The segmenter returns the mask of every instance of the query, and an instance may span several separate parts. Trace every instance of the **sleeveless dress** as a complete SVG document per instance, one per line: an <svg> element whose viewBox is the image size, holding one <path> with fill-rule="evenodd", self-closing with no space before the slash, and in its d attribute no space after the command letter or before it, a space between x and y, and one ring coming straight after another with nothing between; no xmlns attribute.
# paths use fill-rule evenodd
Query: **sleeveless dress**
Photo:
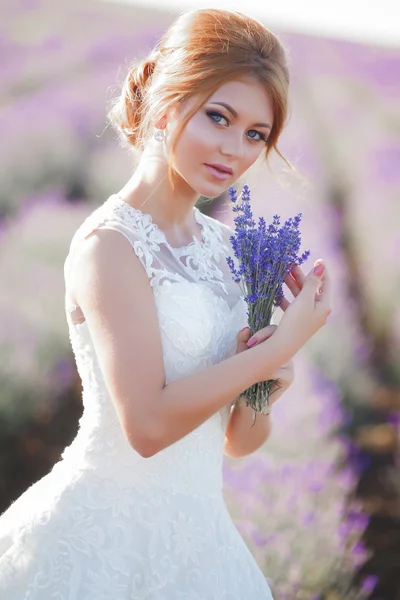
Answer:
<svg viewBox="0 0 400 600"><path fill-rule="evenodd" d="M79 323L71 316L76 309L68 295L68 283L66 278L65 308L70 340L82 386L83 410L77 435L48 474L28 488L0 517L0 600L273 600L266 579L229 515L223 496L223 446L231 402L192 432L150 458L144 458L132 448L125 437L99 365L86 321ZM161 334L167 384L216 363L236 353L236 333L247 324L246 305L239 287L232 279L225 257L232 253L229 240L233 229L193 208L193 215L201 230L201 240L195 236L189 245L179 248L172 247L150 216L129 205L117 195L112 195L86 218L73 236L68 259L81 239L96 229L109 228L118 231L126 237L146 270L154 295Z"/></svg>

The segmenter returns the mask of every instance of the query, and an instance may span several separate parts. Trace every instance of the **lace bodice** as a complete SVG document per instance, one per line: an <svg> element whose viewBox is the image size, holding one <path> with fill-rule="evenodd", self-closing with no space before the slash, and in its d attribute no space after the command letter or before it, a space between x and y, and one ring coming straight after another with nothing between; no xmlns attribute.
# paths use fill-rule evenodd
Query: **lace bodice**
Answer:
<svg viewBox="0 0 400 600"><path fill-rule="evenodd" d="M103 377L87 323L78 319L69 286L68 273L83 238L96 228L112 228L126 236L147 272L154 294L160 328L167 383L222 360L235 352L237 331L247 323L245 303L230 275L225 259L229 246L229 228L193 209L203 235L184 247L174 248L169 245L162 231L145 215L113 195L86 219L74 235L66 264L66 310L71 343L82 382L84 410L76 437L49 473L25 491L0 518L0 598L10 600L220 600L272 600L270 587L231 519L222 495L222 469L224 434L229 414L228 405L186 436L150 458L144 458L131 447L125 436Z"/></svg>
<svg viewBox="0 0 400 600"><path fill-rule="evenodd" d="M117 230L126 237L145 268L154 294L161 334L166 383L203 369L236 353L236 333L247 324L246 306L238 286L232 279L225 258L232 253L229 240L232 230L227 226L193 208L194 217L201 228L202 239L194 238L190 244L179 248L172 247L150 216L134 208L114 194L84 221L73 237L68 257L71 267L81 240L95 229L106 228ZM79 434L61 456L66 461L87 468L100 466L103 477L111 477L125 486L132 486L144 491L168 490L209 496L222 493L222 468L224 435L230 409L229 404L192 432L153 457L145 459L128 444L118 419L117 413L104 381L86 321L77 324L71 316L77 308L70 299L67 275L65 303L70 339L78 371L82 381L84 411L79 423Z"/></svg>

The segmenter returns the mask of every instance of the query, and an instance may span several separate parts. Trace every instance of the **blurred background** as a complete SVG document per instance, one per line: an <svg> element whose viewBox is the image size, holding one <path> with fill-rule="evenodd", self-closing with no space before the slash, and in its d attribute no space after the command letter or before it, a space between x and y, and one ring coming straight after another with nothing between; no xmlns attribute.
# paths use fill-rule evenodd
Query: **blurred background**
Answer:
<svg viewBox="0 0 400 600"><path fill-rule="evenodd" d="M297 170L292 172L274 156L269 167L256 165L242 183L251 184L254 212L270 221L276 212L284 218L303 212L302 245L312 251L306 269L319 257L326 258L334 283L333 313L327 324L296 358L296 382L274 407L272 435L262 450L241 460L225 459L225 499L235 522L272 586L277 600L400 600L400 305L397 297L400 290L400 35L393 2L379 2L372 13L364 4L334 4L302 2L300 12L290 0L275 6L239 6L233 2L212 2L212 7L239 10L257 18L279 35L290 55L292 117L281 139L280 149ZM180 10L194 6L190 1L156 3L30 0L3 0L1 6L0 182L0 513L34 482L49 471L76 434L82 410L81 387L69 341L64 305L63 265L72 236L87 215L123 185L132 172L132 156L121 147L106 121L107 104L117 93L131 60L145 56ZM234 218L225 195L199 207L232 227Z"/></svg>

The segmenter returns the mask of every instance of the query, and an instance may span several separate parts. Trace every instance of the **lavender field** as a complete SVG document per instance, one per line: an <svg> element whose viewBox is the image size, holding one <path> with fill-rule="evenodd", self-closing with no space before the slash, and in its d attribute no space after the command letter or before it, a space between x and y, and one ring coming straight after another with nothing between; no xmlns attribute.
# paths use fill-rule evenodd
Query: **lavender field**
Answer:
<svg viewBox="0 0 400 600"><path fill-rule="evenodd" d="M289 52L292 78L291 119L281 141L281 151L297 169L293 173L275 157L270 167L256 166L243 183L251 185L256 214L270 220L276 212L285 218L301 211L304 246L312 250L306 269L322 256L331 270L334 285L333 312L328 323L296 358L296 382L274 407L272 435L262 450L241 460L225 459L225 497L233 519L280 600L400 600L400 305L397 295L400 291L400 51L279 32ZM106 124L107 104L117 91L130 61L147 53L174 16L112 3L74 0L57 4L48 0L4 0L1 9L0 30L3 59L0 119L2 141L0 152L0 513L28 486L50 470L75 435L82 410L80 382L69 343L64 307L63 265L73 233L90 212L124 184L131 171L132 158ZM215 217L231 225L234 217L224 196L206 207Z"/></svg>

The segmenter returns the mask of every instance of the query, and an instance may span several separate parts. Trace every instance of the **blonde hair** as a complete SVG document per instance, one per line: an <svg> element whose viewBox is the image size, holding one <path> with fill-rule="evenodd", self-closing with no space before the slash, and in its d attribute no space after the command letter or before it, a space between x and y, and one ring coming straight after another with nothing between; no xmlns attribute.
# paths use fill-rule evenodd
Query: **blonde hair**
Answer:
<svg viewBox="0 0 400 600"><path fill-rule="evenodd" d="M141 61L132 65L125 79L120 96L114 100L109 115L110 122L119 132L124 140L137 149L142 150L153 131L155 125L169 109L184 101L193 95L199 95L196 104L184 117L172 143L169 170L170 178L174 148L186 124L215 91L225 83L249 75L255 77L269 92L273 104L274 118L265 153L266 160L272 148L291 167L289 163L277 148L277 141L287 121L289 77L285 50L278 38L258 21L240 13L216 9L201 9L182 13L167 30L160 41L149 55Z"/></svg>

